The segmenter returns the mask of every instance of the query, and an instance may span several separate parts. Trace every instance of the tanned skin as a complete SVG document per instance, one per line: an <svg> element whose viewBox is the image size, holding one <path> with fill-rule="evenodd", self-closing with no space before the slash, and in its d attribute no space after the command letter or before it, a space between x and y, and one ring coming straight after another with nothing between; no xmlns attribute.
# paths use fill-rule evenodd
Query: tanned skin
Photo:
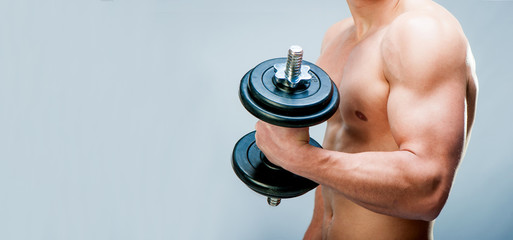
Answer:
<svg viewBox="0 0 513 240"><path fill-rule="evenodd" d="M474 119L477 91L474 60L467 40L457 20L444 8L429 0L347 0L353 17L334 24L327 32L322 45L322 52L317 64L325 70L336 84L341 96L339 110L328 122L323 145L324 149L316 148L308 144L309 134L308 128L286 128L275 126L259 121L256 125L256 143L270 161L294 173L310 179L320 184L316 191L314 212L311 224L305 234L305 239L431 239L433 223L447 200L456 170L464 154Z"/></svg>

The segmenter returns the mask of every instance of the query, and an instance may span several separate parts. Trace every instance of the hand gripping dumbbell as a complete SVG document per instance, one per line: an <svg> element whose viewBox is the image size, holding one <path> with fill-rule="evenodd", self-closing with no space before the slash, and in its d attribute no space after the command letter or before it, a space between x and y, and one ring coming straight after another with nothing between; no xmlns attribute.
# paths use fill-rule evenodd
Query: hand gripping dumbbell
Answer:
<svg viewBox="0 0 513 240"><path fill-rule="evenodd" d="M312 126L326 121L336 112L339 102L339 95L336 86L321 68L307 61L302 61L303 51L300 46L291 46L288 52L288 58L277 58L264 61L246 73L240 82L239 96L243 105L251 114L265 122L283 127L298 128ZM294 174L282 168L271 163L259 149L255 142L255 130L241 138L235 145L232 156L232 165L235 173L247 186L256 192L267 197L268 204L275 207L280 203L282 198L291 198L299 196L315 188L318 184L310 180ZM310 144L320 148L320 144L310 137Z"/></svg>

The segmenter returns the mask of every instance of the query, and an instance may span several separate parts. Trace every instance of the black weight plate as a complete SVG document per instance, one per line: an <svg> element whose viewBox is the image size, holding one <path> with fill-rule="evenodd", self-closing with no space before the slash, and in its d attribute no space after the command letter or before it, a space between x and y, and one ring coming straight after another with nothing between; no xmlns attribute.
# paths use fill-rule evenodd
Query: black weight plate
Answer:
<svg viewBox="0 0 513 240"><path fill-rule="evenodd" d="M310 74L312 78L308 87L304 89L296 90L287 90L278 87L273 80L275 73L273 65L281 63L286 63L287 58L275 58L263 62L256 66L251 72L248 85L251 96L258 102L265 106L272 111L285 115L296 116L312 114L319 111L327 105L332 95L333 90L330 77L324 71L315 65L307 61L303 61L301 65L310 67Z"/></svg>
<svg viewBox="0 0 513 240"><path fill-rule="evenodd" d="M270 108L266 105L259 102L253 98L249 91L249 78L252 70L245 74L240 83L239 94L240 99L244 107L254 116L266 122L276 125L286 127L309 127L323 122L329 119L337 110L339 102L339 96L338 91L334 83L331 82L333 91L330 99L326 106L314 112L308 114L300 115L287 114L287 112L278 112L274 109Z"/></svg>
<svg viewBox="0 0 513 240"><path fill-rule="evenodd" d="M233 151L232 160L232 166L237 176L251 189L258 193L268 197L279 198L290 198L299 196L315 188L318 184L310 180L294 174L276 166L266 160L265 157L255 144L255 131L247 134L238 141ZM310 144L317 147L322 147L314 140L310 138Z"/></svg>

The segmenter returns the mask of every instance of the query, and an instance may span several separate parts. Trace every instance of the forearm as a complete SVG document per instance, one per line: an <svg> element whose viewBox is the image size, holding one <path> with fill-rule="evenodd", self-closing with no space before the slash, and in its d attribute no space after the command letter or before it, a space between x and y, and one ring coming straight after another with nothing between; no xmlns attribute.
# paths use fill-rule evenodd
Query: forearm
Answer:
<svg viewBox="0 0 513 240"><path fill-rule="evenodd" d="M378 152L365 152L352 154L321 149L309 146L305 146L296 156L302 158L300 166L288 166L290 171L336 190L350 200L368 209L379 213L403 218L429 220L436 217L447 196L448 189L444 189L447 185L444 178L438 172L432 161L421 158L409 151Z"/></svg>

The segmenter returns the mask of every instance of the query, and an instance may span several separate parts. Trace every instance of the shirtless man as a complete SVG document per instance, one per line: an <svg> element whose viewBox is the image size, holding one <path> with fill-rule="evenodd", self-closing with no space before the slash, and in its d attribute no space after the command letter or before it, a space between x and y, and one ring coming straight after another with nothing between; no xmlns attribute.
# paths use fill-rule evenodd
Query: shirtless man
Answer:
<svg viewBox="0 0 513 240"><path fill-rule="evenodd" d="M477 92L477 79L475 75L473 57L466 38L457 20L445 9L430 0L346 0L353 17L335 24L328 30L323 41L321 55L317 62L330 76L337 85L341 95L339 111L328 121L322 150L308 144L309 135L308 128L294 129L275 126L259 121L256 126L256 143L270 161L292 172L310 179L320 184L316 191L314 213L311 223L305 234L305 239L431 239L433 222L446 202L457 167L464 154L473 124Z"/></svg>

